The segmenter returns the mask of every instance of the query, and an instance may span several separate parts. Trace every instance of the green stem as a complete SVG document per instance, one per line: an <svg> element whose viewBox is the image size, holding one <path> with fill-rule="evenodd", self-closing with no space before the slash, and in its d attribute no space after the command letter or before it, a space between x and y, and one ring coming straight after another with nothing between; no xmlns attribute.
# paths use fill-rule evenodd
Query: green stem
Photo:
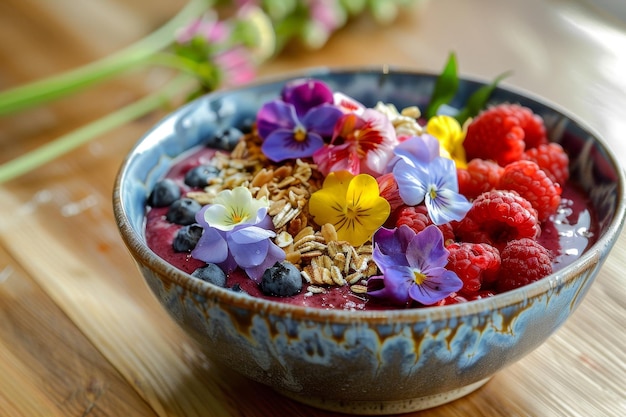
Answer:
<svg viewBox="0 0 626 417"><path fill-rule="evenodd" d="M52 160L72 150L96 137L146 114L164 104L174 95L180 93L189 83L189 77L181 76L172 81L158 91L82 127L58 138L0 166L0 184L8 181L39 167Z"/></svg>
<svg viewBox="0 0 626 417"><path fill-rule="evenodd" d="M55 76L11 89L0 93L0 117L15 112L47 102L109 78L135 66L146 63L151 55L170 45L174 38L175 31L189 22L191 18L199 16L202 12L207 10L212 1L208 0L190 0L188 4L175 16L164 25L141 40L116 53L97 61Z"/></svg>

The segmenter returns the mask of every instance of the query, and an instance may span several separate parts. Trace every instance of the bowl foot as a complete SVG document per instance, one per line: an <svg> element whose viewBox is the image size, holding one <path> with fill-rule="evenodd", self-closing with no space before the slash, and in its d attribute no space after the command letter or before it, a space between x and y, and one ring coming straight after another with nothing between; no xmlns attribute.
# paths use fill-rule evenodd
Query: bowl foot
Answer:
<svg viewBox="0 0 626 417"><path fill-rule="evenodd" d="M305 394L301 394L283 390L276 391L285 396L301 403L325 410L357 415L384 415L408 413L423 410L445 404L467 395L472 392L483 386L491 378L487 378L469 385L450 391L434 395L403 400L389 401L362 401L336 400L320 398L313 398Z"/></svg>

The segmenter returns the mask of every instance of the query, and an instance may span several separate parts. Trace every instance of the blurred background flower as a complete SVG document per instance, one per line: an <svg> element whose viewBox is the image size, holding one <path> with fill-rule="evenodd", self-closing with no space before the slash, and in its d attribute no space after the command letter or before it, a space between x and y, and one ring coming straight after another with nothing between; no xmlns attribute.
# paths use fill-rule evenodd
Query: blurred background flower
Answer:
<svg viewBox="0 0 626 417"><path fill-rule="evenodd" d="M0 92L0 118L55 100L139 67L155 66L171 68L176 75L168 85L160 87L158 91L108 115L0 166L0 183L21 175L75 148L97 136L135 119L171 101L184 90L187 100L220 88L244 84L254 79L257 67L292 45L312 49L322 48L333 34L352 19L368 12L377 23L386 24L393 20L401 7L407 7L413 0L190 0L188 4L165 25L138 42L101 60L49 78Z"/></svg>

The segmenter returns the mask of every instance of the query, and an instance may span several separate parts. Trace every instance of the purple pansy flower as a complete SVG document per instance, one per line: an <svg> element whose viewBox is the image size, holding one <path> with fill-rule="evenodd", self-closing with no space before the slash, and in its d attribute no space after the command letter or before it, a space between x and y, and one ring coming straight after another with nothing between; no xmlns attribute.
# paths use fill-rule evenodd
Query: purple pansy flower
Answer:
<svg viewBox="0 0 626 417"><path fill-rule="evenodd" d="M416 234L409 226L403 225L396 229L380 228L374 235L374 246L373 258L383 275L371 277L368 282L368 295L387 300L394 304L406 305L413 301L426 305L431 305L447 297L462 288L463 284L459 277L452 271L445 269L449 253L443 245L443 233L433 224Z"/></svg>
<svg viewBox="0 0 626 417"><path fill-rule="evenodd" d="M454 220L459 221L465 216L471 205L467 198L458 192L458 182L455 163L450 159L439 156L439 144L431 135L415 136L400 144L394 151L396 156L390 165L398 186L399 195L405 204L414 206L424 202L428 212L429 216L435 225L440 225Z"/></svg>
<svg viewBox="0 0 626 417"><path fill-rule="evenodd" d="M325 104L333 104L334 100L333 92L325 83L318 80L310 79L303 80L299 79L286 83L281 92L281 97L282 101L293 105L299 118L302 117L312 108Z"/></svg>
<svg viewBox="0 0 626 417"><path fill-rule="evenodd" d="M308 157L324 145L324 139L332 136L336 122L343 113L333 103L333 94L323 82L312 80L289 84L282 92L283 99L271 101L262 106L257 115L257 126L259 135L263 140L262 151L271 161L278 162L285 160Z"/></svg>

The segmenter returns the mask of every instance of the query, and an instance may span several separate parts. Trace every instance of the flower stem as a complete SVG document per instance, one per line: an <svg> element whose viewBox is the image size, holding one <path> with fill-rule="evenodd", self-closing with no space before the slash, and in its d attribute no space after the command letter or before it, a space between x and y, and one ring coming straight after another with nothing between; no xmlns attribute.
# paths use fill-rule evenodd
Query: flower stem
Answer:
<svg viewBox="0 0 626 417"><path fill-rule="evenodd" d="M188 4L175 16L160 28L139 41L116 53L94 62L49 78L23 85L0 93L0 117L12 113L53 100L104 80L133 67L148 63L148 58L155 53L171 44L176 30L188 23L190 19L198 16L210 6L212 0L189 0Z"/></svg>
<svg viewBox="0 0 626 417"><path fill-rule="evenodd" d="M158 91L82 127L62 136L0 166L0 183L3 183L39 167L52 160L67 153L97 136L123 125L167 103L172 96L188 89L190 78L186 76L180 76L169 83ZM194 87L198 85L193 83Z"/></svg>

